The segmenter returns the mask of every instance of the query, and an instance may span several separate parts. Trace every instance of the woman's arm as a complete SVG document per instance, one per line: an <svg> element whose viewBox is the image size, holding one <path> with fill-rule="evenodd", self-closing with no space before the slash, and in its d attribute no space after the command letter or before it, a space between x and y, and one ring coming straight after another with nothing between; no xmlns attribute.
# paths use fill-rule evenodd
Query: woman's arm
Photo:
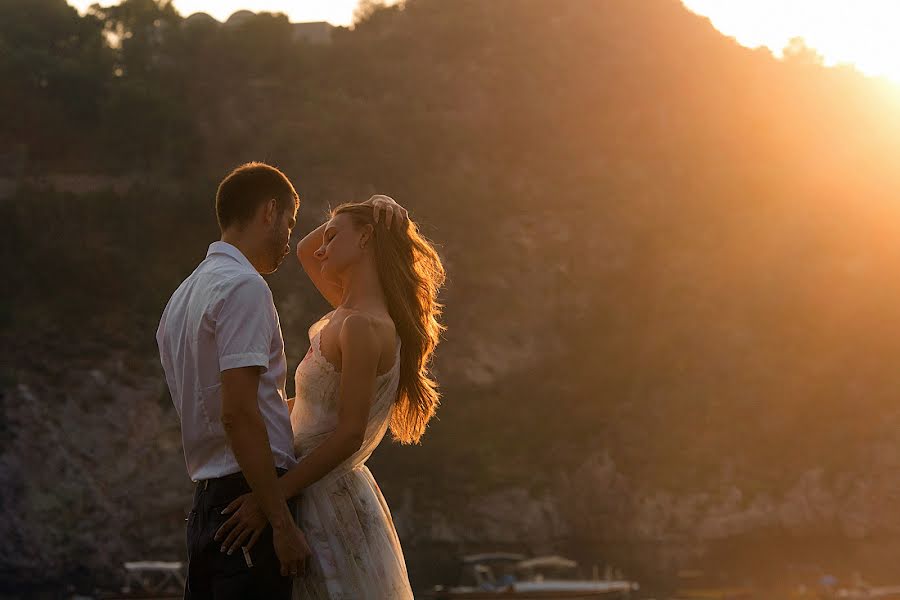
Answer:
<svg viewBox="0 0 900 600"><path fill-rule="evenodd" d="M337 307L341 300L342 294L342 288L338 285L325 279L321 273L321 264L314 254L317 249L322 245L324 233L327 221L305 236L298 245L298 257L305 272L317 289L333 308Z"/></svg>
<svg viewBox="0 0 900 600"><path fill-rule="evenodd" d="M359 450L363 442L375 383L380 351L377 335L367 317L355 314L345 318L339 334L342 360L337 427L325 440L297 465L277 480L284 499L295 497L306 487L325 476ZM215 534L215 540L223 540L222 549L230 554L242 545L253 546L266 525L266 519L253 493L248 493L233 501L222 514L232 514Z"/></svg>
<svg viewBox="0 0 900 600"><path fill-rule="evenodd" d="M333 308L337 308L342 298L342 289L339 285L324 278L321 273L321 266L315 255L316 250L322 245L325 229L327 225L327 221L301 239L298 248L298 256L304 270L317 289ZM373 216L376 223L383 222L386 227L390 228L395 221L401 228L408 217L408 212L387 195L374 195L362 204L368 204L373 206L374 212Z"/></svg>
<svg viewBox="0 0 900 600"><path fill-rule="evenodd" d="M380 347L376 333L370 320L362 315L354 314L347 317L342 324L338 339L342 355L338 411L338 425L322 444L315 449L296 466L278 480L285 498L297 496L303 489L323 477L360 449L364 439L372 396L374 392L378 364L380 356Z"/></svg>

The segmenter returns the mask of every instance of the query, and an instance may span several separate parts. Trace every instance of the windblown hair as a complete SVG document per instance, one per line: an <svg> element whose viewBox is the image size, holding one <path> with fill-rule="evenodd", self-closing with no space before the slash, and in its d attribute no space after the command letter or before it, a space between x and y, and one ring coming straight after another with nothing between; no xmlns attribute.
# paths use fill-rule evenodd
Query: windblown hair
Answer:
<svg viewBox="0 0 900 600"><path fill-rule="evenodd" d="M390 426L393 438L405 444L418 443L440 402L436 381L431 378L429 371L433 353L445 328L438 320L443 306L437 301L438 292L445 280L445 272L439 256L431 243L421 235L416 224L409 219L402 231L394 225L390 228L376 226L371 205L350 203L339 206L332 211L332 217L339 214L349 214L357 227L373 225L374 252L378 275L387 299L389 313L395 324L402 342L399 390Z"/></svg>

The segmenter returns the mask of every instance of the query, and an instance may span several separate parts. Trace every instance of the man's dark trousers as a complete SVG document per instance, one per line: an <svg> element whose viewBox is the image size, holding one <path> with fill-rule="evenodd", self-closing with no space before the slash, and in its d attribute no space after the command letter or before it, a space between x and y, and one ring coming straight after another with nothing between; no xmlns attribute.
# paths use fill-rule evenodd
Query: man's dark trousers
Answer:
<svg viewBox="0 0 900 600"><path fill-rule="evenodd" d="M274 550L271 526L267 526L249 553L249 561L240 547L230 555L219 551L223 543L214 541L213 536L230 515L222 515L221 511L236 498L251 491L243 475L236 473L225 477L198 482L195 492L193 506L187 520L188 571L184 595L185 600L242 600L257 599L290 600L292 587L292 577L281 577L279 560ZM285 470L279 469L279 476Z"/></svg>

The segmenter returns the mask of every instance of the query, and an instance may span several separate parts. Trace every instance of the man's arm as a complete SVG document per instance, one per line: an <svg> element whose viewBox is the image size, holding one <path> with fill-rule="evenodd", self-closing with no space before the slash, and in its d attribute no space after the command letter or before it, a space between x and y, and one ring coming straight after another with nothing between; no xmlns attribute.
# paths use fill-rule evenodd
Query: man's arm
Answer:
<svg viewBox="0 0 900 600"><path fill-rule="evenodd" d="M231 369L222 372L222 422L228 441L246 479L258 499L261 508L274 529L293 527L293 522L287 504L279 486L267 433L263 419L258 407L259 367L250 366Z"/></svg>
<svg viewBox="0 0 900 600"><path fill-rule="evenodd" d="M258 392L261 372L268 368L270 342L279 324L269 288L259 276L252 276L233 282L215 317L216 327L215 333L222 387L222 423L226 438L249 485L259 500L260 508L272 527L274 548L280 562L282 575L296 574L302 570L303 561L310 552L302 533L293 523L286 501L280 490L268 436L258 404Z"/></svg>

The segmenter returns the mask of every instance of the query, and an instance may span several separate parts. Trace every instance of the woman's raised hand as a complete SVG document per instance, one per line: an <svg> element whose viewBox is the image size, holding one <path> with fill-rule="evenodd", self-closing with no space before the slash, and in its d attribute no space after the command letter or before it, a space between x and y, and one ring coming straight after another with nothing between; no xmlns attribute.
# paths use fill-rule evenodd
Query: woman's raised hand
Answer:
<svg viewBox="0 0 900 600"><path fill-rule="evenodd" d="M369 204L373 206L373 216L376 223L380 221L381 212L384 211L385 215L385 224L389 229L395 219L401 225L408 219L408 211L397 203L390 197L385 195L377 194L362 204Z"/></svg>

